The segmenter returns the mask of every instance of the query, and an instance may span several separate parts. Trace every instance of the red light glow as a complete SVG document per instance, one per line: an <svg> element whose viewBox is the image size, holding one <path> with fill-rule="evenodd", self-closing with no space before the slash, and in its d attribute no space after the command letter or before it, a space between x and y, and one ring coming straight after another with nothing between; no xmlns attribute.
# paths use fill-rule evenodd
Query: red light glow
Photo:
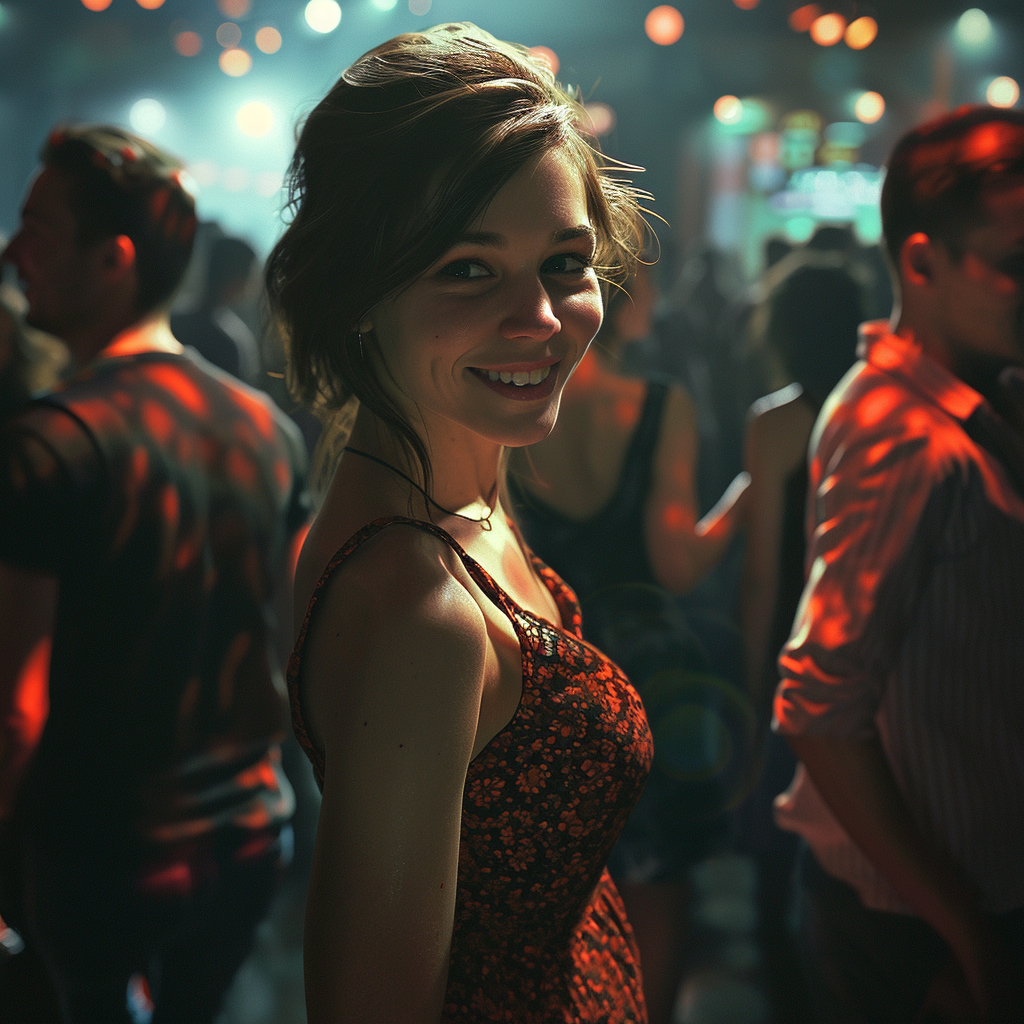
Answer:
<svg viewBox="0 0 1024 1024"><path fill-rule="evenodd" d="M164 0L136 0L139 6L147 10L153 10L157 9L163 5Z"/></svg>
<svg viewBox="0 0 1024 1024"><path fill-rule="evenodd" d="M672 45L680 39L683 33L685 24L683 17L677 9L669 5L662 5L652 9L645 18L644 28L647 35L653 42L659 45Z"/></svg>
<svg viewBox="0 0 1024 1024"><path fill-rule="evenodd" d="M195 56L202 50L202 40L198 33L186 30L176 34L174 38L174 48L181 55L187 57Z"/></svg>
<svg viewBox="0 0 1024 1024"><path fill-rule="evenodd" d="M223 15L228 18L242 18L249 12L251 5L251 0L217 0L217 5Z"/></svg>
<svg viewBox="0 0 1024 1024"><path fill-rule="evenodd" d="M798 8L791 13L788 20L790 27L797 32L803 32L808 31L815 20L822 15L821 9L817 4L811 3Z"/></svg>
<svg viewBox="0 0 1024 1024"><path fill-rule="evenodd" d="M82 3L85 8L91 11L97 12L105 10L110 6L112 0L82 0Z"/></svg>
<svg viewBox="0 0 1024 1024"><path fill-rule="evenodd" d="M846 20L842 15L832 13L819 16L812 24L810 28L810 34L813 41L819 45L827 47L834 45L843 39L847 25Z"/></svg>
<svg viewBox="0 0 1024 1024"><path fill-rule="evenodd" d="M733 0L735 5L742 10L751 10L757 7L761 0Z"/></svg>

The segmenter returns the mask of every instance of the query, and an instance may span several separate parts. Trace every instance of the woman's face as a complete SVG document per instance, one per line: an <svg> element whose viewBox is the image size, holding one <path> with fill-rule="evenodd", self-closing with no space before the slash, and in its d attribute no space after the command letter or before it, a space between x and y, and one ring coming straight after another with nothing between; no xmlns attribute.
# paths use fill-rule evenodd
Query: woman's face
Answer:
<svg viewBox="0 0 1024 1024"><path fill-rule="evenodd" d="M560 148L533 159L509 180L478 219L434 266L396 297L379 303L361 329L372 327L393 382L386 383L410 424L422 424L430 441L473 433L500 445L521 446L543 439L554 425L562 389L601 324L602 306L599 284L592 263L596 246L580 173Z"/></svg>

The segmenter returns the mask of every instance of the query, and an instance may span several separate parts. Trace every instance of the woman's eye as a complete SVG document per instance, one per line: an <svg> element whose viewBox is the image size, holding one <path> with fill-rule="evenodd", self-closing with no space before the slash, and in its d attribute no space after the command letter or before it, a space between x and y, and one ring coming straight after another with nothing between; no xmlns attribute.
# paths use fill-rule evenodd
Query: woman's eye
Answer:
<svg viewBox="0 0 1024 1024"><path fill-rule="evenodd" d="M543 264L543 269L546 273L565 274L582 273L591 267L591 259L581 254L571 253L563 253L550 258Z"/></svg>
<svg viewBox="0 0 1024 1024"><path fill-rule="evenodd" d="M490 275L489 271L479 263L469 260L456 260L442 268L441 275L459 280L476 280Z"/></svg>

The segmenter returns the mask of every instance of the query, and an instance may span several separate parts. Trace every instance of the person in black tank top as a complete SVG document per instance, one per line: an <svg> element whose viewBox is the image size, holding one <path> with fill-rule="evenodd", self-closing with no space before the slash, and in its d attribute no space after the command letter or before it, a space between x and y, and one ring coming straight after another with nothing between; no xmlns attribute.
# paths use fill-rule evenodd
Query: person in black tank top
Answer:
<svg viewBox="0 0 1024 1024"><path fill-rule="evenodd" d="M789 636L806 577L805 568L808 472L806 454L813 424L825 398L854 361L857 332L863 309L863 288L839 255L798 251L773 268L773 282L754 320L763 324L765 340L780 358L794 383L760 400L752 407L745 438L745 466L751 477L751 514L748 521L741 607L746 652L748 689L758 717L759 736L753 791L739 812L742 844L755 857L759 878L759 935L770 999L778 1020L808 1021L808 1004L788 923L792 875L798 846L797 837L774 824L773 801L791 782L797 762L788 744L770 730L772 698L778 683L777 654Z"/></svg>
<svg viewBox="0 0 1024 1024"><path fill-rule="evenodd" d="M643 273L630 285L631 296L613 295L601 334L566 390L560 421L548 439L530 449L530 457L513 453L508 490L519 526L530 546L574 588L583 608L583 636L607 653L624 669L640 692L655 735L655 762L649 782L609 859L609 867L621 889L640 945L651 1024L669 1020L681 975L686 879L689 867L725 835L724 793L733 789L742 773L740 757L712 766L717 753L687 740L676 724L700 718L715 736L733 736L732 748L740 752L748 743L752 718L738 689L712 672L705 648L672 593L689 589L716 560L730 540L741 510L742 479L715 513L697 528L693 490L695 433L689 396L664 380L627 380L618 367L625 336L644 334L653 293ZM592 513L580 515L580 492L587 480L571 470L594 456L604 460L604 445L623 451L609 496ZM604 432L607 423L621 424L616 432ZM626 443L622 435L633 421Z"/></svg>

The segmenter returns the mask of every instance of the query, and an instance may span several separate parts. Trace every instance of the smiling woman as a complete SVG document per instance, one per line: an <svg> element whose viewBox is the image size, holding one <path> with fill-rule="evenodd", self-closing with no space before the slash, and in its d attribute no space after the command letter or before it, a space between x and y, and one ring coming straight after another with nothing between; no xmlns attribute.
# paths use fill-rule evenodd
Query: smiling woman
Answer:
<svg viewBox="0 0 1024 1024"><path fill-rule="evenodd" d="M638 698L619 669L580 639L578 606L569 588L528 553L500 503L505 448L544 438L555 422L562 390L602 321L602 279L619 280L633 267L641 223L634 191L610 173L580 133L583 109L556 85L548 65L470 25L448 25L386 42L351 66L303 125L291 173L293 219L268 263L268 288L289 342L294 390L329 419L344 408L351 430L300 558L297 575L298 638L288 673L294 722L323 790L305 941L307 1008L312 1021L644 1021L636 948L604 860L645 780L651 756L649 731Z"/></svg>

